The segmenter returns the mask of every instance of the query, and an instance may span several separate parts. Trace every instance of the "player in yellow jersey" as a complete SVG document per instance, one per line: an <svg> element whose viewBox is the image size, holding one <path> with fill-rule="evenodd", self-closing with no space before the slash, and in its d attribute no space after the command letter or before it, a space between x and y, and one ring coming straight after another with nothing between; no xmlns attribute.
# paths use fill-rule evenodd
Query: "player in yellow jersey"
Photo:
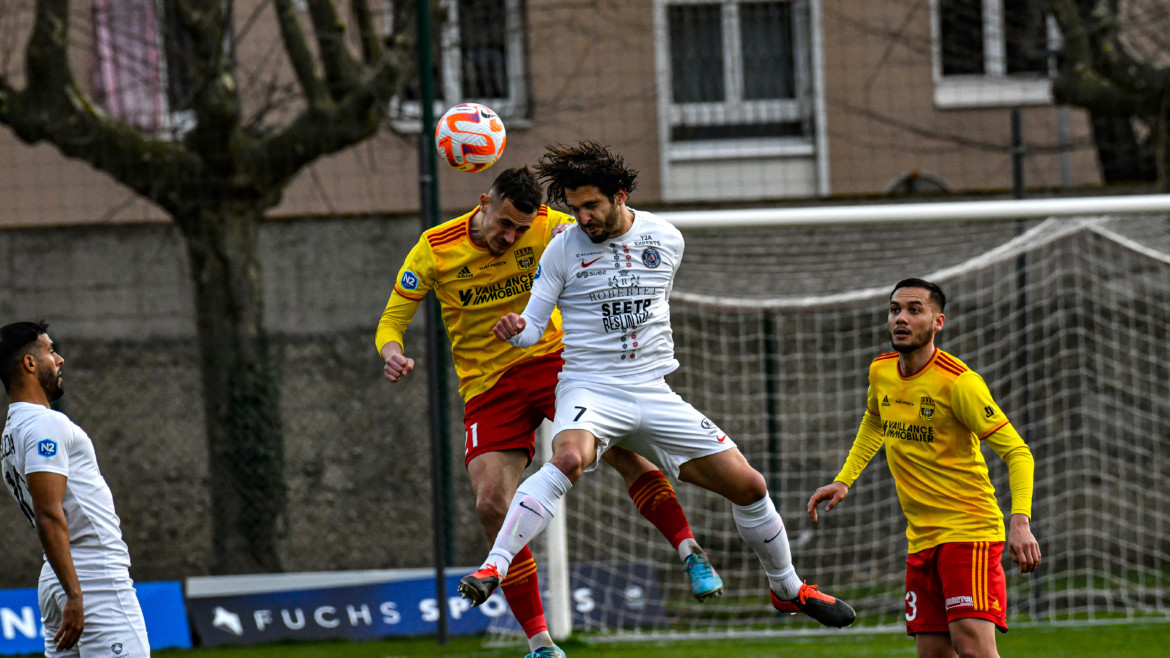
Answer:
<svg viewBox="0 0 1170 658"><path fill-rule="evenodd" d="M497 535L524 470L534 455L534 430L555 412L555 389L562 364L561 322L557 314L534 346L520 350L494 338L492 328L500 316L525 309L541 255L554 235L575 220L541 204L541 187L529 168L502 171L472 211L424 232L404 263L377 330L376 345L385 363L385 377L395 383L413 371L414 361L403 353L403 334L428 291L436 293L450 341L465 408L465 463L476 500L476 509L489 541ZM605 460L621 474L639 511L663 533L685 563L695 597L701 600L722 594L722 583L693 536L688 521L668 480L650 461L623 448ZM548 636L532 554L527 548L515 557L501 588L528 638L533 658L564 656Z"/></svg>
<svg viewBox="0 0 1170 658"><path fill-rule="evenodd" d="M826 513L844 499L855 480L883 444L907 524L909 547L905 596L907 632L914 637L920 658L997 656L995 629L1006 632L1006 584L1001 563L1005 528L979 443L988 443L1008 466L1012 503L1008 550L1023 574L1035 571L1042 557L1030 527L1034 461L1031 452L995 402L982 378L953 356L935 347L934 337L944 326L945 294L936 284L920 279L906 279L896 284L889 302L888 326L895 351L878 356L870 366L866 413L843 468L832 483L817 489L808 502L808 515L816 523L818 503L827 500Z"/></svg>

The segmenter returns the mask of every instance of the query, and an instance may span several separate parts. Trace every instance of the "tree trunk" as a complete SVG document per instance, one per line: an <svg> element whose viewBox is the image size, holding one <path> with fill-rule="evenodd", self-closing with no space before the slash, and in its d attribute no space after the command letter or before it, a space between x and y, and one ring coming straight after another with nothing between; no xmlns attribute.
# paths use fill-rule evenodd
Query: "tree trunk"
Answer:
<svg viewBox="0 0 1170 658"><path fill-rule="evenodd" d="M1144 143L1139 143L1131 125L1131 116L1124 114L1114 114L1091 110L1090 115L1094 142L1105 183L1150 182L1158 179L1154 145L1156 141L1152 136Z"/></svg>
<svg viewBox="0 0 1170 658"><path fill-rule="evenodd" d="M262 281L257 239L262 212L255 204L244 201L207 210L197 218L176 218L183 231L189 251L195 298L207 432L213 539L213 573L226 574L282 571L277 543L285 523L286 489L283 467L283 440L279 409L279 384L265 329Z"/></svg>

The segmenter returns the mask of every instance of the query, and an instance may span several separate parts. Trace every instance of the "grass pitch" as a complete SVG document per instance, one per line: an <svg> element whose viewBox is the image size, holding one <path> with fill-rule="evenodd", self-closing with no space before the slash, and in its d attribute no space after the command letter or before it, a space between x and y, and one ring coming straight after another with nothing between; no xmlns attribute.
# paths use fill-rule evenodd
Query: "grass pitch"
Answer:
<svg viewBox="0 0 1170 658"><path fill-rule="evenodd" d="M644 658L651 656L690 658L733 656L740 658L762 658L774 656L825 657L871 657L916 656L913 640L902 634L863 635L859 633L757 640L690 640L675 642L646 642L626 644L597 643L574 639L561 644L570 658ZM1010 633L998 637L999 652L1004 656L1036 656L1058 658L1125 658L1165 657L1170 646L1170 623L1121 625L1045 626L1013 629ZM402 658L422 656L481 657L521 657L526 650L519 646L502 649L484 647L481 637L459 637L440 647L432 637L359 643L282 644L248 648L197 649L186 651L158 651L153 655L163 658Z"/></svg>

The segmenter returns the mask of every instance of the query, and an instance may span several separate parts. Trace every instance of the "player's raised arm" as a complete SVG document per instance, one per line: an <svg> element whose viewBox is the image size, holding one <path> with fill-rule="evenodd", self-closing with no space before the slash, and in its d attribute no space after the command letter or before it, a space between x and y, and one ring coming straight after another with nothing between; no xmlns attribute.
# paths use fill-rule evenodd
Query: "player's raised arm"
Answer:
<svg viewBox="0 0 1170 658"><path fill-rule="evenodd" d="M414 360L403 355L404 335L422 301L434 285L435 257L428 238L425 232L408 255L398 274L398 278L379 321L375 338L375 344L384 363L384 375L388 381L395 382L409 374L414 369Z"/></svg>

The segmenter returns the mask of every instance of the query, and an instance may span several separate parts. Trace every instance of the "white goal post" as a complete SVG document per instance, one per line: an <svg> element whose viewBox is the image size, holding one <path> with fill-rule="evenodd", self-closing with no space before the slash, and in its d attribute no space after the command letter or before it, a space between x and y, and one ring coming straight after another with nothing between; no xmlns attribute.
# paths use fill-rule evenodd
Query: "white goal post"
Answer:
<svg viewBox="0 0 1170 658"><path fill-rule="evenodd" d="M1009 625L1170 620L1170 195L658 213L684 230L688 248L672 294L672 319L680 370L668 379L675 390L729 432L756 469L764 473L787 528L800 576L852 602L860 614L854 630L904 630L902 591L906 546L905 525L883 457L879 452L842 505L813 527L802 508L815 487L831 480L845 458L864 408L866 365L889 347L884 327L885 300L896 280L914 275L936 281L948 292L948 322L938 342L981 374L1037 457L1033 529L1046 555L1040 571L1029 578L1009 570ZM728 586L726 597L700 606L691 599L685 574L669 545L634 509L617 474L601 468L578 481L557 516L567 524L565 541L536 546L554 635L564 634L566 613L601 638L741 636L821 633L824 629L800 619L778 616L769 608L760 565L738 536L726 501L686 484L675 486L697 537ZM1011 503L1005 468L993 451L985 454L1003 509ZM586 593L587 606L574 599L569 578Z"/></svg>

